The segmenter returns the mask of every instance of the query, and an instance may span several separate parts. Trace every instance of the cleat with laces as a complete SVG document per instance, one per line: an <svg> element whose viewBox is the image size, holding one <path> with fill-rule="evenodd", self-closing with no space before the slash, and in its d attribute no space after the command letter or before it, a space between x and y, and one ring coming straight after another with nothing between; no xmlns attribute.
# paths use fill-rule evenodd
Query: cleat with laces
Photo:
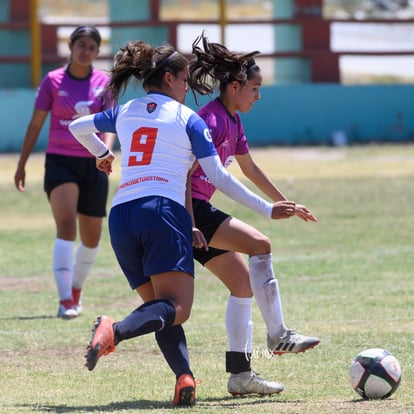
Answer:
<svg viewBox="0 0 414 414"><path fill-rule="evenodd" d="M266 395L276 394L282 392L285 387L281 384L276 382L268 381L262 378L259 374L252 371L245 371L237 374L231 373L230 377L228 381L228 392L234 396L239 395L253 394Z"/></svg>
<svg viewBox="0 0 414 414"><path fill-rule="evenodd" d="M92 371L95 367L100 357L107 355L115 351L114 334L113 325L114 321L108 316L103 315L98 317L94 323L94 327L92 330L92 336L87 348L86 361L86 365L89 371Z"/></svg>
<svg viewBox="0 0 414 414"><path fill-rule="evenodd" d="M306 336L299 334L294 330L283 328L281 332L276 336L272 338L268 334L267 339L267 344L269 351L273 354L278 355L282 355L288 353L297 353L304 352L309 349L313 348L320 343L320 339L315 337Z"/></svg>
<svg viewBox="0 0 414 414"><path fill-rule="evenodd" d="M176 383L175 389L175 393L173 401L173 406L194 406L196 403L196 383L194 379L191 375L187 374L182 374L178 379Z"/></svg>

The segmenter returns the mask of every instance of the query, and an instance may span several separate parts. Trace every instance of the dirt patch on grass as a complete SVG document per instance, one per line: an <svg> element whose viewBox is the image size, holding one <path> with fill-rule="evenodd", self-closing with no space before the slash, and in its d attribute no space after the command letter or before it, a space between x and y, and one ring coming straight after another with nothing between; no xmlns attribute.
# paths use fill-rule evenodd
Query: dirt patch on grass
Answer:
<svg viewBox="0 0 414 414"><path fill-rule="evenodd" d="M28 292L36 292L48 290L54 287L54 281L52 276L48 275L36 275L28 277L15 277L9 276L0 278L0 290L4 292L5 291L17 291L24 290Z"/></svg>

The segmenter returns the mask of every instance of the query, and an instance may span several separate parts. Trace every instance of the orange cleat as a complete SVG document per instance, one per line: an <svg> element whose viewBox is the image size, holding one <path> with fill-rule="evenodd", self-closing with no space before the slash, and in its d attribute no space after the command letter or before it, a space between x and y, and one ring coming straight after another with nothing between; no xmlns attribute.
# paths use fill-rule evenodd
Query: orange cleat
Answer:
<svg viewBox="0 0 414 414"><path fill-rule="evenodd" d="M173 406L194 406L196 403L196 383L194 379L191 375L187 374L182 374L178 379L176 383L175 389L175 393L173 401Z"/></svg>
<svg viewBox="0 0 414 414"><path fill-rule="evenodd" d="M100 357L107 355L115 351L114 336L113 324L114 322L110 317L103 315L98 317L94 323L94 327L92 330L92 336L87 348L86 361L86 365L89 371L92 371L95 367Z"/></svg>

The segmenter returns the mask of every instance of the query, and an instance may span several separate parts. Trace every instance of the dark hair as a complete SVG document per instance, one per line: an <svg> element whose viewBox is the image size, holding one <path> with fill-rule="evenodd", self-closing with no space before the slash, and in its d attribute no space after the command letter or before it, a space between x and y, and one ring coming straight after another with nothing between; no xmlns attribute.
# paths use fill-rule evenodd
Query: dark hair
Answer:
<svg viewBox="0 0 414 414"><path fill-rule="evenodd" d="M143 41L137 40L128 42L115 54L113 67L111 70L111 79L108 88L114 102L117 102L120 96L124 93L130 79L132 77L141 82L144 90L148 90L152 87L161 88L163 84L163 76L167 71L175 75L179 72L185 70L188 66L188 60L185 56L178 52L170 45L166 45L155 47Z"/></svg>
<svg viewBox="0 0 414 414"><path fill-rule="evenodd" d="M72 33L70 36L70 40L72 44L76 42L80 37L82 37L86 36L92 38L97 43L98 47L99 48L101 44L101 36L97 28L92 26L78 26Z"/></svg>
<svg viewBox="0 0 414 414"><path fill-rule="evenodd" d="M192 52L194 56L190 63L189 70L189 85L193 91L203 95L214 93L216 83L218 83L220 92L224 92L228 84L234 81L244 84L252 77L254 73L261 70L255 61L254 56L261 52L255 51L248 53L240 53L229 51L224 45L209 42L203 31L201 36L197 37L192 46ZM202 42L202 48L197 45Z"/></svg>

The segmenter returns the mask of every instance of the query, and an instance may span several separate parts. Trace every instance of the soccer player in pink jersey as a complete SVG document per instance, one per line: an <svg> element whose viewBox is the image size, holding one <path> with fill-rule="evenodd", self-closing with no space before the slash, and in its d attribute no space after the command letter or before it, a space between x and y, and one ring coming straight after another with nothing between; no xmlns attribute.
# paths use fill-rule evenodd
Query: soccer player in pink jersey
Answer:
<svg viewBox="0 0 414 414"><path fill-rule="evenodd" d="M212 142L207 126L197 113L183 105L188 88L188 59L169 45L156 47L141 41L130 41L115 54L110 86L115 103L130 81L141 83L146 94L106 111L80 118L71 123L70 129L74 135L97 159L97 167L110 174L114 157L108 148L96 135L97 131L116 133L121 145L121 180L113 200L108 222L112 247L131 288L137 291L144 303L123 319L116 322L106 315L99 316L95 324L86 357L88 370L93 370L101 357L115 351L115 347L123 341L153 332L161 351L176 377L173 405L195 405L195 382L190 367L185 335L182 325L190 316L194 291L194 263L192 246L200 244L199 231L193 228L188 209L192 199L186 197L188 174L196 158L216 187L230 197L260 214L273 219L294 214L295 204L289 201L281 202L277 207L248 190L223 167Z"/></svg>
<svg viewBox="0 0 414 414"><path fill-rule="evenodd" d="M59 297L58 317L65 319L75 318L82 312L81 292L98 251L103 218L106 214L106 206L108 190L108 179L105 173L96 169L95 159L73 136L68 128L69 123L81 116L98 112L110 107L112 103L105 94L105 89L109 81L109 75L93 67L93 63L99 52L101 37L99 32L95 27L81 26L75 29L69 39L70 58L66 66L49 72L42 81L38 89L32 116L26 132L14 179L16 188L20 191L25 191L26 177L25 167L29 157L38 139L40 132L49 113L50 119L45 165L44 188L49 201L56 226L56 236L53 252L53 269ZM103 137L111 148L115 135L107 134ZM78 225L80 241L74 253L77 234Z"/></svg>
<svg viewBox="0 0 414 414"><path fill-rule="evenodd" d="M226 353L226 370L231 373L228 382L228 391L234 395L257 393L270 394L280 391L277 383L268 381L257 375L251 368L252 336L252 295L254 294L268 331L267 345L270 352L278 354L303 352L319 344L319 338L301 335L285 326L277 280L273 269L270 239L256 229L211 205L210 200L216 189L202 167L195 165L192 181L193 214L196 226L204 235L208 243L209 249L194 248L194 258L217 276L230 291L226 311L226 326L230 351ZM247 113L260 98L261 72L253 57L259 52L243 54L229 51L226 47L217 43L210 43L204 34L193 43L194 58L190 64L189 82L194 91L204 95L213 93L217 84L219 91L219 96L202 107L198 112L208 126L215 146L224 167L228 167L235 158L245 176L276 204L282 203L287 199L252 159L238 111ZM303 205L296 204L294 215L305 221L317 221L312 213ZM249 257L247 266L244 255Z"/></svg>

